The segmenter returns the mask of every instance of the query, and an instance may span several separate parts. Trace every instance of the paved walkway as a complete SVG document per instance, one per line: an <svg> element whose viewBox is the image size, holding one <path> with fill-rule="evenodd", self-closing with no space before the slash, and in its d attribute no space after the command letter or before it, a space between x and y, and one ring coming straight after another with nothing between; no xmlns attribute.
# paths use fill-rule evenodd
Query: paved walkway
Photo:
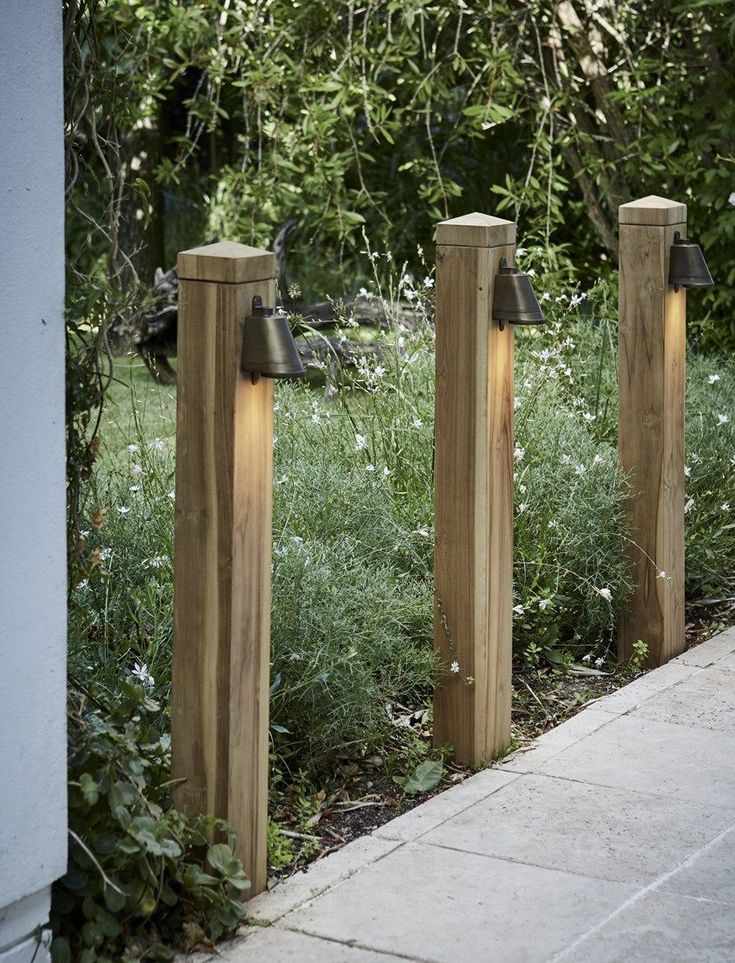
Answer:
<svg viewBox="0 0 735 963"><path fill-rule="evenodd" d="M735 629L731 629L589 707L501 765L478 774L334 854L253 901L245 935L222 949L219 959L234 963L385 963L402 960L442 963L495 963L571 961L581 963L735 962Z"/></svg>

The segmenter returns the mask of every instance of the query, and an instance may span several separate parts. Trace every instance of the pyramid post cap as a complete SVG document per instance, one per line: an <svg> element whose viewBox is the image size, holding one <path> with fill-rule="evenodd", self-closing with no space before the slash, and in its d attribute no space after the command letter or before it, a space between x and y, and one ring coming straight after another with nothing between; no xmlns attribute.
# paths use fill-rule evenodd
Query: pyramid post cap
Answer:
<svg viewBox="0 0 735 963"><path fill-rule="evenodd" d="M230 241L222 241L194 248L179 252L177 262L179 279L216 282L217 283L246 283L269 279L276 276L276 260L274 252Z"/></svg>
<svg viewBox="0 0 735 963"><path fill-rule="evenodd" d="M436 245L445 245L483 247L493 247L514 244L516 240L516 226L514 222L479 212L474 212L439 222L436 229Z"/></svg>
<svg viewBox="0 0 735 963"><path fill-rule="evenodd" d="M680 202L654 195L650 195L619 206L619 223L623 224L643 226L665 226L686 224L687 212L687 207L685 203Z"/></svg>

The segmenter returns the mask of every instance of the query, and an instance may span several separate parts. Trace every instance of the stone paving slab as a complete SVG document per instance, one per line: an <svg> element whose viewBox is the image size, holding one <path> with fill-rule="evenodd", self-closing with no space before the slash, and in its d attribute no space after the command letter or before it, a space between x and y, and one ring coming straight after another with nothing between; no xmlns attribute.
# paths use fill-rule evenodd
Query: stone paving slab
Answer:
<svg viewBox="0 0 735 963"><path fill-rule="evenodd" d="M676 663L685 665L706 667L722 661L728 661L732 664L735 647L735 627L731 627L701 645L699 645L677 657L670 664Z"/></svg>
<svg viewBox="0 0 735 963"><path fill-rule="evenodd" d="M476 803L493 795L505 786L516 779L521 778L517 774L496 769L488 769L437 795L420 805L387 823L375 831L373 835L380 838L405 841L411 841L440 825L457 814L465 811Z"/></svg>
<svg viewBox="0 0 735 963"><path fill-rule="evenodd" d="M732 914L735 918L735 829L731 829L702 850L675 873L662 881L658 887L661 891L702 900L710 900L729 904L733 907ZM735 960L735 944L732 951Z"/></svg>
<svg viewBox="0 0 735 963"><path fill-rule="evenodd" d="M284 918L283 924L315 935L346 941L353 939L378 950L433 963L455 963L459 960L540 963L584 933L591 921L602 920L636 890L633 886L417 843L407 844L310 904Z"/></svg>
<svg viewBox="0 0 735 963"><path fill-rule="evenodd" d="M423 842L606 879L645 885L675 867L690 854L692 847L700 848L735 823L735 799L733 809L705 806L685 801L530 774L519 783L465 810L422 838Z"/></svg>
<svg viewBox="0 0 735 963"><path fill-rule="evenodd" d="M391 954L385 954L341 943L332 942L305 934L274 927L265 928L249 927L245 936L225 949L216 957L208 957L226 963L232 963L244 959L256 961L276 960L280 963L390 963L402 959Z"/></svg>
<svg viewBox="0 0 735 963"><path fill-rule="evenodd" d="M650 720L633 713L618 718L540 766L538 772L556 777L649 794L689 800L707 805L735 806L735 742L732 736L721 732Z"/></svg>
<svg viewBox="0 0 735 963"><path fill-rule="evenodd" d="M323 860L251 902L243 937L198 961L220 959L232 963L387 963L398 960L426 963L692 963L735 962L735 630L729 630L590 707L493 768L481 772Z"/></svg>
<svg viewBox="0 0 735 963"><path fill-rule="evenodd" d="M721 668L724 662L720 661L683 680L676 685L649 699L635 710L636 714L648 718L680 725L717 730L735 735L735 668Z"/></svg>
<svg viewBox="0 0 735 963"><path fill-rule="evenodd" d="M651 890L644 894L577 945L552 958L552 963L655 963L730 963L735 959L735 916L732 911L724 912L720 904L683 898Z"/></svg>
<svg viewBox="0 0 735 963"><path fill-rule="evenodd" d="M372 863L398 847L398 842L380 838L375 835L365 835L313 864L308 871L295 874L284 883L252 899L248 905L248 919L260 922L272 922Z"/></svg>

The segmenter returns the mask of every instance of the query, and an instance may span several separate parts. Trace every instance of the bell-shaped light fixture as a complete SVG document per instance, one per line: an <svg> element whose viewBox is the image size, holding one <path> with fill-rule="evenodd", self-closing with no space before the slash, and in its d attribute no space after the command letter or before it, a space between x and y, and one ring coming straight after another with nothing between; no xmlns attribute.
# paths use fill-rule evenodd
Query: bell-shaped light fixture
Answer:
<svg viewBox="0 0 735 963"><path fill-rule="evenodd" d="M506 323L530 325L535 324L542 324L546 321L534 291L528 274L519 272L516 268L508 266L507 261L503 257L498 274L495 279L492 313L492 319L499 321L500 331L504 329Z"/></svg>
<svg viewBox="0 0 735 963"><path fill-rule="evenodd" d="M287 315L281 311L263 305L260 297L253 298L252 313L244 320L241 362L241 368L244 373L250 373L254 383L261 376L276 379L304 376L305 371L291 331Z"/></svg>
<svg viewBox="0 0 735 963"><path fill-rule="evenodd" d="M699 245L681 237L679 231L674 234L674 242L670 251L669 276L668 281L677 291L679 286L686 287L712 287L714 283L704 256Z"/></svg>

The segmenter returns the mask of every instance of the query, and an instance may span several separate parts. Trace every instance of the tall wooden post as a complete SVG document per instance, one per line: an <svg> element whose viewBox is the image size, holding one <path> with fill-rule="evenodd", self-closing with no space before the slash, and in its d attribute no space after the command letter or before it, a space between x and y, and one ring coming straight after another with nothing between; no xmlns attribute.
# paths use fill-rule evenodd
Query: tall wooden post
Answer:
<svg viewBox="0 0 735 963"><path fill-rule="evenodd" d="M494 283L502 257L512 265L516 238L515 223L476 213L439 223L437 231L435 527L435 645L446 670L434 700L434 744L453 744L457 761L473 766L489 762L508 746L511 736L511 708L513 513L513 325L501 330L491 317Z"/></svg>
<svg viewBox="0 0 735 963"><path fill-rule="evenodd" d="M618 644L619 658L627 660L633 655L633 644L640 639L648 645L650 667L659 666L685 650L684 581L684 435L686 291L682 288L676 293L668 284L669 257L676 230L686 237L686 205L651 195L619 207L620 234L619 245L619 450L621 466L630 479L631 493L625 504L630 535L635 543L628 546L634 575L634 595L619 627Z"/></svg>
<svg viewBox="0 0 735 963"><path fill-rule="evenodd" d="M177 456L176 470L175 599L172 709L172 778L186 780L175 789L175 804L190 814L209 813L227 819L239 833L239 855L252 883L251 896L266 887L266 866L272 509L273 381L263 377L255 384L240 372L241 329L256 294L267 304L275 303L275 254L235 243L224 242L179 253Z"/></svg>

